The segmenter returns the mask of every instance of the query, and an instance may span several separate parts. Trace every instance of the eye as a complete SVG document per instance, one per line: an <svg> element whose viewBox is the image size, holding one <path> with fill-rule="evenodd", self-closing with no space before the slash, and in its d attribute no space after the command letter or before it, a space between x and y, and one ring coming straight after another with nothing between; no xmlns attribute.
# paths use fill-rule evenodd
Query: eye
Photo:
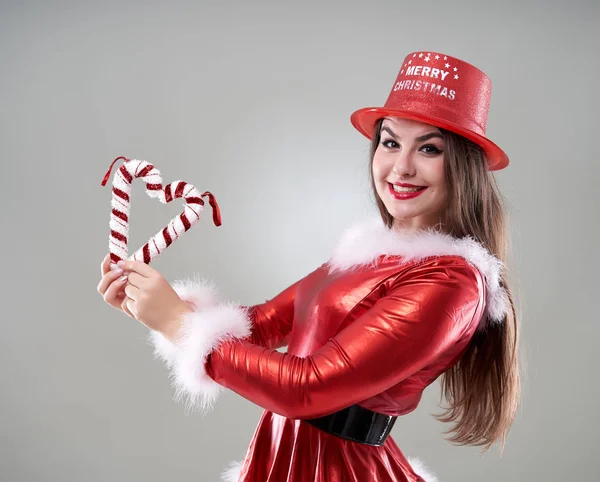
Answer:
<svg viewBox="0 0 600 482"><path fill-rule="evenodd" d="M384 139L386 140L382 140L380 144L387 148L396 148L400 146L393 140L391 139ZM389 144L391 143L392 145Z"/></svg>
<svg viewBox="0 0 600 482"><path fill-rule="evenodd" d="M438 155L442 153L443 151L437 148L435 145L431 144L427 144L421 147L422 151L423 149L426 154L435 155L433 156Z"/></svg>

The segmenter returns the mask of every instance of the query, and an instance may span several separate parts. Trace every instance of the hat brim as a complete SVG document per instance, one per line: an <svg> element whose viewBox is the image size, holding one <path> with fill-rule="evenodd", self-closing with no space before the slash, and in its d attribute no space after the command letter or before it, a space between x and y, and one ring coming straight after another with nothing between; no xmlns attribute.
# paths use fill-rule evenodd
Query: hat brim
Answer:
<svg viewBox="0 0 600 482"><path fill-rule="evenodd" d="M427 115L423 115L407 111L377 107L369 107L357 110L350 117L351 122L357 130L369 139L371 139L373 135L377 121L384 117L400 117L427 123L442 128L460 135L472 141L483 149L488 162L488 169L492 171L500 170L508 166L509 160L505 152L497 145L485 137L442 119Z"/></svg>

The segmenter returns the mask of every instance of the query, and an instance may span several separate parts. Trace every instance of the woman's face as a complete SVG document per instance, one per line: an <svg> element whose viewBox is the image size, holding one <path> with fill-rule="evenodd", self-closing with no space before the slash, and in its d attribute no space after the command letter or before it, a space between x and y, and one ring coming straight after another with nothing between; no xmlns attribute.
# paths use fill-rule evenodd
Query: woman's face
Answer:
<svg viewBox="0 0 600 482"><path fill-rule="evenodd" d="M380 141L373 158L372 167L376 190L387 209L394 219L392 228L397 229L418 229L432 226L440 222L442 212L448 197L448 193L444 175L444 141L440 129L424 123L395 117L383 119Z"/></svg>

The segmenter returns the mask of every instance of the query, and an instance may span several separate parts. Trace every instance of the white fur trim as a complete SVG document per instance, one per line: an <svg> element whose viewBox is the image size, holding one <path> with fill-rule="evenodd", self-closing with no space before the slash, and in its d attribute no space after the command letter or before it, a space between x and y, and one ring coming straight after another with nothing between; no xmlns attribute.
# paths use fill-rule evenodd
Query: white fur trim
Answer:
<svg viewBox="0 0 600 482"><path fill-rule="evenodd" d="M175 345L168 340L159 332L151 330L149 334L148 341L154 348L154 354L155 358L162 360L168 368L172 369L176 353Z"/></svg>
<svg viewBox="0 0 600 482"><path fill-rule="evenodd" d="M438 482L437 477L431 472L429 470L422 462L417 459L411 458L407 459L413 470L420 477L426 482Z"/></svg>
<svg viewBox="0 0 600 482"><path fill-rule="evenodd" d="M194 311L184 315L182 329L178 339L174 344L155 331L150 332L150 341L154 346L155 357L162 359L171 371L170 375L175 391L175 400L186 399L186 405L189 410L197 409L205 411L211 408L221 390L221 386L216 383L206 374L204 365L207 357L223 341L249 337L251 330L251 324L247 308L241 307L229 302L221 302L215 286L211 281L194 279L176 283L174 288L183 300L194 305Z"/></svg>
<svg viewBox="0 0 600 482"><path fill-rule="evenodd" d="M232 302L197 312L193 312L185 315L181 337L177 342L178 351L173 369L173 378L177 401L186 396L188 400L187 406L191 409L198 408L202 411L210 409L221 390L221 386L216 383L206 374L204 365L206 358L221 342L233 339L241 339L250 336L251 330L251 323L246 309L235 305Z"/></svg>
<svg viewBox="0 0 600 482"><path fill-rule="evenodd" d="M221 300L216 284L211 280L198 275L194 275L193 279L179 280L173 283L173 288L182 299L194 305L196 309L203 309L207 307L214 306Z"/></svg>
<svg viewBox="0 0 600 482"><path fill-rule="evenodd" d="M173 288L182 300L186 301L196 310L204 309L208 307L216 306L219 301L219 295L216 285L210 280L194 275L193 279L174 281ZM150 331L148 342L154 347L154 356L164 362L167 367L172 368L176 350L174 345L161 334L155 331Z"/></svg>
<svg viewBox="0 0 600 482"><path fill-rule="evenodd" d="M506 290L500 286L501 275L504 269L504 264L477 241L470 237L458 238L430 229L414 232L396 231L386 227L380 218L356 224L347 229L341 238L329 262L329 273L341 270L347 270L360 265L374 265L380 255L402 256L401 263L420 260L437 256L460 256L477 268L485 280L487 293L486 302L486 315L492 322L501 322L510 307Z"/></svg>
<svg viewBox="0 0 600 482"><path fill-rule="evenodd" d="M229 467L221 474L221 482L238 482L240 477L241 473L242 462L234 461L236 462L231 462Z"/></svg>

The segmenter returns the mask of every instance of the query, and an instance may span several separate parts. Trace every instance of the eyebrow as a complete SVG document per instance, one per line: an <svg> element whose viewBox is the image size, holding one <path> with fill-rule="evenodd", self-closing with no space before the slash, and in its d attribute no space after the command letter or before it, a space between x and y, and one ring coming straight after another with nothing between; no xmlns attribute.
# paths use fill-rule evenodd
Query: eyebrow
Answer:
<svg viewBox="0 0 600 482"><path fill-rule="evenodd" d="M442 133L438 132L430 132L414 139L418 142L422 142L428 140L432 138L438 138L443 139ZM389 128L387 126L383 126L385 127L382 127L381 131L385 131L389 133L394 139L399 140L398 136Z"/></svg>

